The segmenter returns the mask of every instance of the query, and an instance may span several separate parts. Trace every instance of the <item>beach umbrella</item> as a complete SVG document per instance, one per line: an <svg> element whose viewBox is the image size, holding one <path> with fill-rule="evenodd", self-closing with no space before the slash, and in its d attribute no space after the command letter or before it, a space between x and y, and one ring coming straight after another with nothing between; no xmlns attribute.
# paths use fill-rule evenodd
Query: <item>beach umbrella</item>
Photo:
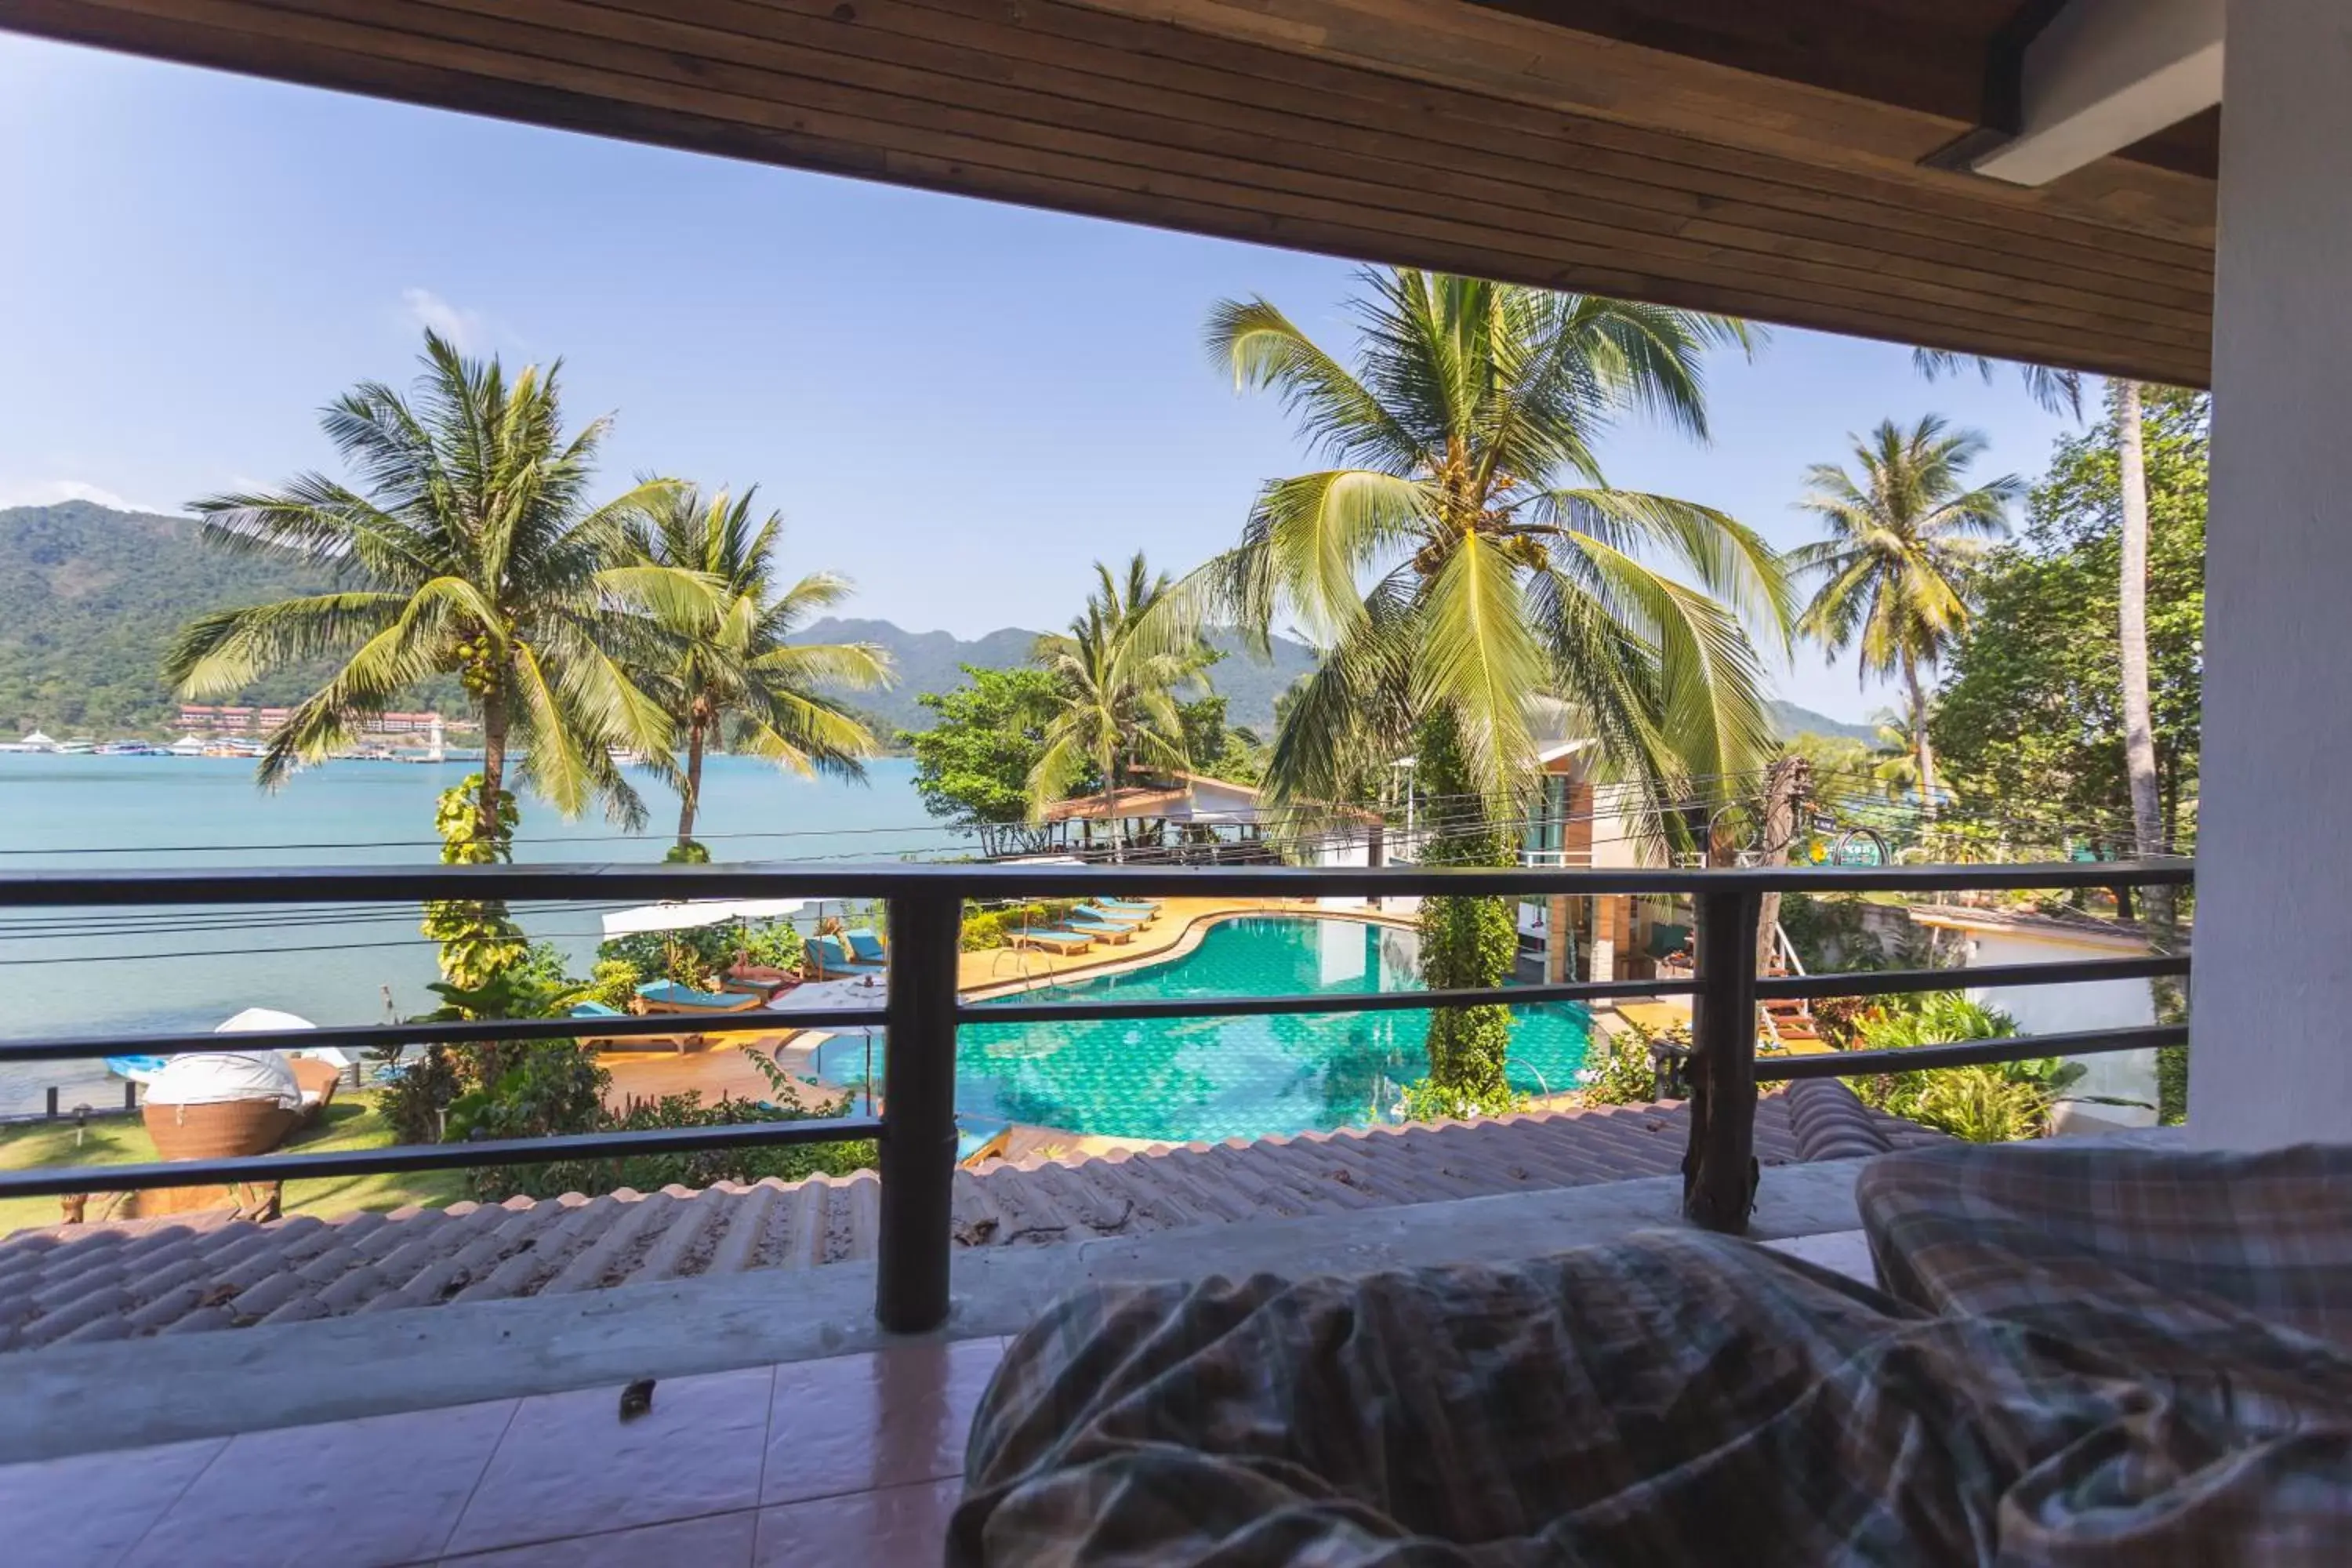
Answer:
<svg viewBox="0 0 2352 1568"><path fill-rule="evenodd" d="M251 1032L313 1029L318 1026L307 1019L280 1010L260 1007L244 1009L217 1026L214 1032L226 1034ZM307 1048L292 1053L324 1062L341 1069L349 1068L355 1058L338 1047L321 1047Z"/></svg>
<svg viewBox="0 0 2352 1568"><path fill-rule="evenodd" d="M872 975L854 978L803 984L769 1002L770 1009L780 1012L853 1009L872 1010L877 1016L872 1025L825 1026L824 1032L839 1037L863 1037L866 1042L866 1093L867 1112L871 1115L874 1094L872 1058L872 1041L886 1029L879 1016L887 1005L888 986Z"/></svg>
<svg viewBox="0 0 2352 1568"><path fill-rule="evenodd" d="M737 920L749 921L779 919L792 915L804 907L804 900L793 899L735 900L702 900L667 902L609 912L601 917L604 936L610 937L702 928Z"/></svg>

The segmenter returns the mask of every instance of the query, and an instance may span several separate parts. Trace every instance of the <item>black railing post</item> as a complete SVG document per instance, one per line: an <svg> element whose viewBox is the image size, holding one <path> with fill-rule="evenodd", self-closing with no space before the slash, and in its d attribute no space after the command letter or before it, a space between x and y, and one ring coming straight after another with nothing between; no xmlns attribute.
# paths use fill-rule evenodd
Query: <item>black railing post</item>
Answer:
<svg viewBox="0 0 2352 1568"><path fill-rule="evenodd" d="M888 997L886 1007L887 1047L879 1166L881 1181L876 1314L883 1328L897 1332L921 1332L940 1323L949 1312L951 1210L957 1134L954 1118L957 986L961 913L961 893L944 890L897 895L889 900Z"/></svg>
<svg viewBox="0 0 2352 1568"><path fill-rule="evenodd" d="M1690 1070L1691 1141L1684 1162L1685 1217L1707 1229L1744 1235L1759 1181L1753 1150L1756 1101L1757 977L1761 894L1752 889L1709 889L1697 894L1693 1046Z"/></svg>

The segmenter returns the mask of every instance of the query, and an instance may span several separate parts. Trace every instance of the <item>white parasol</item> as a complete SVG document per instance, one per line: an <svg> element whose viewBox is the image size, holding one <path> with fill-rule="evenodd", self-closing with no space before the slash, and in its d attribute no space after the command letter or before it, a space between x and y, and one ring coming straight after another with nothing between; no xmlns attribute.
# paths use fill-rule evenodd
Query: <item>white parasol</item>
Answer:
<svg viewBox="0 0 2352 1568"><path fill-rule="evenodd" d="M317 1026L310 1020L279 1010L254 1006L242 1011L215 1027L215 1033L231 1033L311 1029ZM340 1069L348 1068L355 1058L348 1052L337 1047L320 1047L298 1049L291 1054L322 1061Z"/></svg>
<svg viewBox="0 0 2352 1568"><path fill-rule="evenodd" d="M877 1015L873 1025L823 1025L823 1033L845 1037L863 1037L866 1042L866 1092L868 1114L872 1110L874 1092L872 1058L872 1041L887 1033L880 1015L887 1005L889 988L877 977L868 976L803 984L769 1002L770 1008L779 1012L856 1009L870 1010Z"/></svg>
<svg viewBox="0 0 2352 1568"><path fill-rule="evenodd" d="M603 933L607 937L701 928L736 920L750 921L779 919L790 916L804 907L804 900L796 899L736 900L699 900L661 903L610 912L602 917Z"/></svg>

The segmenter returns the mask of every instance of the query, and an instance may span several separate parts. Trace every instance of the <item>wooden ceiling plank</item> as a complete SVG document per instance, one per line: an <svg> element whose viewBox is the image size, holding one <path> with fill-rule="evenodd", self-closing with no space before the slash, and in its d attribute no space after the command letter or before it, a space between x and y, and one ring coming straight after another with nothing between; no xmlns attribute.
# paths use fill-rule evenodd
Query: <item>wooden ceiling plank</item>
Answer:
<svg viewBox="0 0 2352 1568"><path fill-rule="evenodd" d="M698 58L695 75L718 84L742 71L773 69L811 84L779 91L761 75L730 84L748 97L797 97L855 87L930 101L957 91L961 108L1041 124L1037 105L1014 89L1028 86L1015 62L1008 62L1005 85L987 80L964 87L955 71L971 66L969 56L940 48L928 58L921 40L897 40L883 61L835 51L873 43L852 28L823 32L826 49L706 30L661 17L624 15L620 7L582 11L599 30L593 36L535 27L533 40L561 34L637 46L654 59ZM1866 240L1835 247L1725 223L1677 218L1624 234L1625 205L1580 202L1538 186L1512 184L1472 167L1444 170L1465 216L1474 205L1489 208L1493 221L1519 224L1573 243L1654 243L1690 262L1741 252L1761 264L1792 259L1824 265L1798 274L1826 287L1855 287L1960 309L1980 305L1984 290L1952 287L1948 279L1972 276L1966 265L1932 271L1911 258L1873 253ZM1129 106L1097 106L1097 118L1067 114L1067 106L1087 101L1070 79L1058 77L1038 85L1062 111L1055 125L1219 158L1262 158L1265 145L1243 128L1171 114L1155 121ZM1983 281L2013 296L2033 298L2053 322L2086 319L2186 344L2202 338L2193 325L2177 326L2175 313L2144 310L2095 293L1988 276ZM1396 165L1379 158L1331 153L1293 141L1286 167L1358 182L1352 199L1391 201ZM443 6L498 17L488 0L441 0ZM1615 222L1595 225L1585 218L1592 211L1609 212ZM686 56L725 45L726 56ZM1910 279L1911 288L1889 287L1890 278ZM1408 139L1388 139L1407 151L1418 144ZM474 38L496 47L499 36Z"/></svg>
<svg viewBox="0 0 2352 1568"><path fill-rule="evenodd" d="M1892 311L1985 311L1988 295L1928 277L1892 281L1880 259L1849 251L1829 263L1805 259L1784 246L1759 252L1622 228L1528 206L1521 190L1496 187L1466 172L1455 175L1441 221L1412 190L1400 190L1378 165L1350 174L1300 168L1295 143L1283 162L1269 162L1265 142L1217 126L1091 105L983 78L914 69L898 61L794 48L600 8L563 7L564 24L586 20L604 30L582 34L569 25L509 22L499 8L472 9L473 0L408 6L404 30L469 47L531 54L544 61L678 87L724 92L751 118L766 103L786 102L826 112L882 118L944 135L987 139L1211 181L1246 175L1246 184L1300 199L1349 203L1391 213L1391 221L1493 226L1559 241L1587 258L1689 276L1726 270L1757 285L1806 286L1831 301ZM2092 296L2056 305L2021 300L2011 291L2009 312L2055 328L2139 331L2154 342L2192 346L2203 334L2145 314L2121 313ZM367 0L299 0L301 12L353 19L368 11ZM725 55L688 53L717 43L731 45Z"/></svg>
<svg viewBox="0 0 2352 1568"><path fill-rule="evenodd" d="M1917 188L1969 189L1979 183L1966 174L1920 168L1918 161L1972 126L1974 114L1929 115L1748 70L1450 0L1078 0L1104 10L1454 86L1550 108L1573 110L1641 129L1667 130L1721 145L1767 149L1805 162L1895 177ZM2067 181L2034 190L2012 187L2000 197L2017 207L2210 245L2212 222L2212 182L2165 169L2109 160L2105 185L2133 191L2137 209L2114 205L2095 188Z"/></svg>
<svg viewBox="0 0 2352 1568"><path fill-rule="evenodd" d="M1139 110L1247 135L1285 138L1291 147L1347 156L1360 152L1454 177L1471 161L1489 174L1581 205L1553 209L1585 217L1595 208L1619 209L1618 226L1831 263L1861 256L1882 258L1895 277L1978 279L2043 302L2079 300L2084 292L2167 310L2202 311L2210 281L2156 283L2134 276L2068 267L2063 285L2052 282L2053 257L1995 243L1992 230L1960 225L1931 237L1895 228L1873 228L1864 237L1856 223L1749 199L1754 182L1726 182L1729 194L1712 194L1669 183L1678 167L1648 162L1638 178L1613 172L1620 159L1606 156L1596 170L1587 149L1549 129L1540 139L1513 134L1498 148L1495 133L1444 112L1417 117L1411 134L1387 128L1395 117L1376 101L1318 89L1302 115L1278 106L1301 98L1296 82L1280 87L1235 73L1078 42L1043 30L1043 18L1075 15L1069 7L1040 5L1020 29L973 20L963 10L859 0L854 20L837 19L833 0L791 0L762 5L707 0L681 38L707 29L753 47L764 44L889 58L944 73L958 54L983 53L1003 61L1007 79L1077 101ZM600 0L597 8L670 21L666 0ZM869 30L894 39L887 55L859 35ZM496 0L442 0L477 5Z"/></svg>

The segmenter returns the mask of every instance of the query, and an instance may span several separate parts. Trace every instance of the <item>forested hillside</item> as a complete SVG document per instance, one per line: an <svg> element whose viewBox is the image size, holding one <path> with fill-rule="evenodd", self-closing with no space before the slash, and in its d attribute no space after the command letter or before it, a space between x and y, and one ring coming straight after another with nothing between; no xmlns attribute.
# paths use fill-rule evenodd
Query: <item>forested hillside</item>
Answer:
<svg viewBox="0 0 2352 1568"><path fill-rule="evenodd" d="M192 519L121 512L81 500L45 507L0 510L0 732L12 734L37 726L58 734L163 733L177 706L158 671L168 641L186 620L209 610L263 602L312 586L303 574L251 557L234 557L201 545ZM275 703L299 698L307 689L303 674L289 672L257 685L245 700Z"/></svg>

